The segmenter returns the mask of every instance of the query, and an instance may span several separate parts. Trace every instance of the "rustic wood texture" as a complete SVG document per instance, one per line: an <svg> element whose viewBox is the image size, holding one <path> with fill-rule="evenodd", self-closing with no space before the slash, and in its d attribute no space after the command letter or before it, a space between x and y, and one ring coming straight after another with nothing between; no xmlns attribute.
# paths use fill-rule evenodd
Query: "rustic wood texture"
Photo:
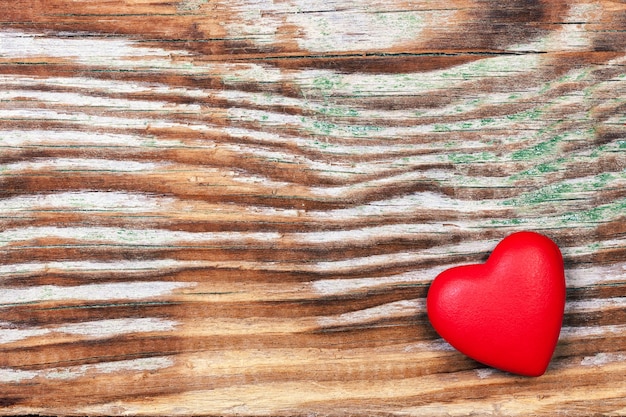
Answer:
<svg viewBox="0 0 626 417"><path fill-rule="evenodd" d="M0 0L0 413L181 415L556 415L626 415L626 5L623 1L497 0L412 1L226 0ZM542 378L518 377L486 368L451 349L429 326L424 307L428 285L438 272L455 265L484 261L499 239L516 230L534 230L550 236L563 249L568 291L564 325L552 365Z"/></svg>

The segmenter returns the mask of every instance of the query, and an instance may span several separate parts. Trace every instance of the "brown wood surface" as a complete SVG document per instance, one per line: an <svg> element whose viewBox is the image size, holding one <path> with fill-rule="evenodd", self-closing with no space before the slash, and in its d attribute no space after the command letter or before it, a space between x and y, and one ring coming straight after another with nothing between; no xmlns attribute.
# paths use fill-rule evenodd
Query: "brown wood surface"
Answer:
<svg viewBox="0 0 626 417"><path fill-rule="evenodd" d="M626 415L626 5L623 1L493 0L413 1L299 0L0 0L0 414L168 415ZM568 290L564 326L550 369L540 378L519 377L486 368L450 348L429 326L424 305L429 283L441 271L454 265L482 262L500 239L516 230L534 230L550 236L563 250Z"/></svg>

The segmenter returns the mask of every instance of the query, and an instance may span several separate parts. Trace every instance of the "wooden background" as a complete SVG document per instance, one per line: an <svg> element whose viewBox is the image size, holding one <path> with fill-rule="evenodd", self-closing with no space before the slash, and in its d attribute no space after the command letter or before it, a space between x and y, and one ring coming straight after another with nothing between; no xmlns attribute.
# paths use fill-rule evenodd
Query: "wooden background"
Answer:
<svg viewBox="0 0 626 417"><path fill-rule="evenodd" d="M0 0L0 414L279 415L626 415L626 5L625 1L495 0L410 1L374 0ZM451 349L429 326L424 307L429 282L442 270L455 265L483 261L501 238L516 230L534 230L552 237L564 252L568 292L564 325L551 367L541 378L523 378L485 368Z"/></svg>

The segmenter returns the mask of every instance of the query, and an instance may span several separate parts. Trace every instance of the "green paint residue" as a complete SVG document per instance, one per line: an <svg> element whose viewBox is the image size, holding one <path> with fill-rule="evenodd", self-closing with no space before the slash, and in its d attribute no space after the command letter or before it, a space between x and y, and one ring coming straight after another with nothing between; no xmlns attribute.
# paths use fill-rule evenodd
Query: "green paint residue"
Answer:
<svg viewBox="0 0 626 417"><path fill-rule="evenodd" d="M490 221L491 225L504 226L510 226L519 225L527 222L526 221L525 219L515 218L511 218L513 219L494 219Z"/></svg>
<svg viewBox="0 0 626 417"><path fill-rule="evenodd" d="M595 181L591 184L592 189L596 190L605 188L608 182L613 180L617 177L616 176L610 173L601 173L595 177Z"/></svg>
<svg viewBox="0 0 626 417"><path fill-rule="evenodd" d="M141 143L143 147L145 147L152 148L157 146L157 138L153 136L150 136L145 138Z"/></svg>
<svg viewBox="0 0 626 417"><path fill-rule="evenodd" d="M313 142L314 145L319 148L324 150L329 148L333 146L333 145L327 142L324 142L318 141L317 140Z"/></svg>
<svg viewBox="0 0 626 417"><path fill-rule="evenodd" d="M336 107L325 106L319 109L320 114L336 117L358 117L359 113L357 110L348 108Z"/></svg>
<svg viewBox="0 0 626 417"><path fill-rule="evenodd" d="M335 90L339 88L345 87L346 84L342 82L341 78L338 76L322 76L316 77L313 81L313 86L317 89L321 91L326 95Z"/></svg>
<svg viewBox="0 0 626 417"><path fill-rule="evenodd" d="M346 85L339 76L318 76L313 81L313 87L319 91L323 99L323 105L316 109L321 115L335 117L357 117L361 114L357 110L340 106L332 105L330 99L336 90L346 87Z"/></svg>
<svg viewBox="0 0 626 417"><path fill-rule="evenodd" d="M472 77L472 73L468 72L458 72L454 73L450 72L445 72L441 74L441 77L445 79L459 79L468 80Z"/></svg>
<svg viewBox="0 0 626 417"><path fill-rule="evenodd" d="M448 160L456 164L493 161L496 159L496 155L491 152L482 152L480 153L462 154L458 154L454 153L448 155Z"/></svg>
<svg viewBox="0 0 626 417"><path fill-rule="evenodd" d="M562 141L562 139L568 134L564 134L555 136L549 140L535 145L529 148L520 150L512 153L511 158L514 160L528 160L554 153L557 148L558 143Z"/></svg>
<svg viewBox="0 0 626 417"><path fill-rule="evenodd" d="M434 132L448 132L457 130L480 129L495 123L504 123L512 121L521 121L536 120L542 115L543 111L539 109L531 109L529 110L496 118L489 117L475 120L471 120L453 124L436 124L432 127ZM458 106L455 110L458 112L466 111ZM543 130L538 133L545 133Z"/></svg>
<svg viewBox="0 0 626 417"><path fill-rule="evenodd" d="M383 128L378 126L366 125L350 125L346 127L346 131L350 133L354 137L364 137L369 136L370 133L375 132L380 132Z"/></svg>
<svg viewBox="0 0 626 417"><path fill-rule="evenodd" d="M378 132L383 130L383 127L371 125L347 125L334 123L321 120L315 120L307 124L307 119L302 118L301 121L307 125L309 130L316 135L333 136L367 137L372 133Z"/></svg>
<svg viewBox="0 0 626 417"><path fill-rule="evenodd" d="M451 128L447 125L439 124L437 124L433 126L433 131L436 132L440 133L443 132L450 132L451 130Z"/></svg>
<svg viewBox="0 0 626 417"><path fill-rule="evenodd" d="M518 206L531 205L561 200L564 198L564 194L571 193L574 191L573 185L568 183L561 183L543 187L534 191L526 193L515 199L503 201L503 205L511 205Z"/></svg>
<svg viewBox="0 0 626 417"><path fill-rule="evenodd" d="M312 125L314 132L317 133L325 135L329 135L338 128L338 125L333 123L322 121L314 121Z"/></svg>
<svg viewBox="0 0 626 417"><path fill-rule="evenodd" d="M119 230L117 233L118 238L123 241L128 242L136 242L138 237L136 232L132 230Z"/></svg>
<svg viewBox="0 0 626 417"><path fill-rule="evenodd" d="M574 182L570 181L549 185L533 191L525 193L518 197L513 199L504 201L503 204L509 206L521 206L538 204L576 198L582 198L581 193L588 193L611 187L611 182L620 181L626 179L626 172L618 174L612 173L602 173L592 177L579 181Z"/></svg>
<svg viewBox="0 0 626 417"><path fill-rule="evenodd" d="M508 178L514 181L520 179L528 177L534 177L553 172L557 172L559 169L559 165L565 160L562 158L560 158L554 162L546 163L541 164L529 169L513 175Z"/></svg>
<svg viewBox="0 0 626 417"><path fill-rule="evenodd" d="M535 108L512 114L507 115L506 118L509 120L513 121L528 120L528 119L533 120L537 119L542 114L542 110Z"/></svg>
<svg viewBox="0 0 626 417"><path fill-rule="evenodd" d="M568 213L564 214L561 219L564 224L573 223L595 223L603 221L609 221L626 216L626 199L622 199L610 204L604 205L581 211Z"/></svg>

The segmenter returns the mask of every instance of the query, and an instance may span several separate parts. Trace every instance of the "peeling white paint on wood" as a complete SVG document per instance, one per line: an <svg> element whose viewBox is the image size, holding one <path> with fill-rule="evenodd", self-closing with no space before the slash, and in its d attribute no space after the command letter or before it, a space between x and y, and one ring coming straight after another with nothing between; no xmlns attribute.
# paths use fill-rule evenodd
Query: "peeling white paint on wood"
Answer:
<svg viewBox="0 0 626 417"><path fill-rule="evenodd" d="M609 284L613 282L617 283L626 281L626 262L622 262L607 266L597 266L585 268L566 269L566 276L568 287L582 288L594 285L600 285Z"/></svg>
<svg viewBox="0 0 626 417"><path fill-rule="evenodd" d="M590 300L571 301L566 303L566 312L571 313L577 313L593 311L606 311L612 309L622 309L626 308L626 297L614 297L605 299L601 298L597 298Z"/></svg>
<svg viewBox="0 0 626 417"><path fill-rule="evenodd" d="M30 328L24 329L7 327L4 323L0 328L0 344L9 344L18 341L30 338L44 336L49 334L51 332L47 329L43 328Z"/></svg>
<svg viewBox="0 0 626 417"><path fill-rule="evenodd" d="M610 353L606 353L602 352L592 356L587 356L583 358L580 364L583 366L592 366L599 367L608 364L616 362L622 362L626 361L626 354Z"/></svg>
<svg viewBox="0 0 626 417"><path fill-rule="evenodd" d="M125 111L136 111L153 112L157 111L171 113L196 113L201 110L201 106L197 104L176 104L163 101L133 100L112 98L108 97L100 97L92 95L63 92L45 92L13 89L0 92L0 101L5 100L27 101L32 100L53 104L66 104L76 108L84 106L87 107L96 107L106 111L114 110Z"/></svg>
<svg viewBox="0 0 626 417"><path fill-rule="evenodd" d="M320 317L318 321L321 327L345 326L370 323L374 321L390 319L401 317L415 316L425 311L425 300L420 299L418 300L404 300L386 304L370 308L342 314L337 316L332 316Z"/></svg>
<svg viewBox="0 0 626 417"><path fill-rule="evenodd" d="M4 168L13 172L43 170L47 169L65 171L96 171L119 172L133 172L150 171L167 168L169 164L160 163L116 160L61 158L54 159L18 162L5 165Z"/></svg>
<svg viewBox="0 0 626 417"><path fill-rule="evenodd" d="M149 211L168 210L176 200L172 198L136 193L108 191L84 191L80 192L66 192L19 196L0 200L0 212L28 212L36 209L44 211L54 210L89 211L121 211L127 213L136 213Z"/></svg>
<svg viewBox="0 0 626 417"><path fill-rule="evenodd" d="M30 77L22 75L6 74L0 74L0 84L8 89L13 88L28 87L32 88L41 87L72 89L86 94L103 93L115 94L150 93L162 95L167 95L200 98L206 98L209 90L193 88L175 87L160 83L154 82L121 81L108 79L104 80L93 78L77 76L73 77ZM214 93L220 93L217 89Z"/></svg>
<svg viewBox="0 0 626 417"><path fill-rule="evenodd" d="M163 121L157 118L143 118L111 117L81 113L80 111L64 110L57 111L44 109L21 109L17 107L9 109L0 109L0 119L11 120L40 120L66 122L75 125L79 125L105 127L122 127L130 129L145 129L149 127L155 128L186 127L192 128L192 124L186 124ZM202 129L204 125L197 125L197 129Z"/></svg>
<svg viewBox="0 0 626 417"><path fill-rule="evenodd" d="M573 340L587 338L600 338L612 335L618 335L626 330L626 325L620 325L590 326L579 326L575 327L567 326L563 326L560 333L560 340Z"/></svg>
<svg viewBox="0 0 626 417"><path fill-rule="evenodd" d="M179 323L169 320L149 317L137 318L113 319L76 323L53 328L54 332L71 334L81 336L86 336L96 338L108 338L131 333L156 332L166 332L174 330Z"/></svg>
<svg viewBox="0 0 626 417"><path fill-rule="evenodd" d="M409 285L413 285L418 284L427 285L440 273L446 269L460 265L458 263L438 266L433 268L426 268L415 271L399 274L389 276L345 279L324 279L315 281L311 284L312 290L318 293L326 295L337 295L360 291L364 291L388 286Z"/></svg>
<svg viewBox="0 0 626 417"><path fill-rule="evenodd" d="M286 20L286 24L293 24L298 26L302 32L302 36L297 40L300 48L314 52L329 51L351 52L365 49L374 50L385 49L411 42L423 36L423 31L432 25L445 26L455 12L394 11L372 9L355 12L347 12L342 4L337 4L335 10L327 10L310 13L301 12L290 14ZM295 6L299 9L319 10L323 3L318 5L310 1L294 0ZM368 27L367 33L355 28Z"/></svg>
<svg viewBox="0 0 626 417"><path fill-rule="evenodd" d="M241 241L247 242L260 241L274 241L280 239L283 234L270 232L260 233L232 232L215 232L197 233L177 231L161 230L127 229L107 227L62 228L56 227L41 227L37 228L25 228L0 232L0 243L7 245L22 241L29 241L48 238L65 239L71 242L90 241L104 242L114 244L152 246L175 245L173 244L183 245L202 242L207 243Z"/></svg>
<svg viewBox="0 0 626 417"><path fill-rule="evenodd" d="M15 328L4 326L0 327L0 344L9 344L17 341L46 336L47 340L50 341L60 334L65 334L77 336L80 338L103 339L129 334L138 333L165 332L174 330L179 323L173 321L148 317L150 318L122 319L112 319L87 322L82 322L59 326L47 327Z"/></svg>
<svg viewBox="0 0 626 417"><path fill-rule="evenodd" d="M106 272L117 273L122 272L132 274L162 270L164 271L188 268L192 268L203 264L199 262L175 260L176 259L159 259L155 260L129 260L107 261L59 261L31 263L19 263L0 265L0 274L5 278L23 275L31 275L40 274L46 272L79 272L87 274L94 272Z"/></svg>
<svg viewBox="0 0 626 417"><path fill-rule="evenodd" d="M0 59L33 58L68 58L85 65L103 65L115 67L119 66L136 65L140 63L136 58L140 55L147 65L155 65L157 60L170 61L163 59L170 57L172 53L160 48L150 48L142 47L138 43L119 38L104 38L90 37L86 39L77 37L67 38L49 37L43 34L29 33L8 30L0 30ZM176 51L176 55L187 55L186 51Z"/></svg>
<svg viewBox="0 0 626 417"><path fill-rule="evenodd" d="M0 308L6 308L14 305L36 303L50 301L72 300L91 301L136 300L147 299L166 296L179 289L192 287L196 284L180 282L138 281L139 282L94 284L66 287L51 285L47 285L19 288L3 288L0 292Z"/></svg>
<svg viewBox="0 0 626 417"><path fill-rule="evenodd" d="M155 147L180 147L184 146L183 142L176 140L159 140L155 139L149 135L137 135L121 134L98 132L84 132L73 130L31 130L27 131L11 130L2 130L0 133L0 149L34 147L65 147L67 148L79 146L83 148L91 147L96 148L116 147L121 148L144 148L148 146ZM212 147L208 144L205 144L207 148Z"/></svg>
<svg viewBox="0 0 626 417"><path fill-rule="evenodd" d="M475 254L488 254L496 245L497 241L481 241L479 242L467 242L457 245L444 245L413 252L400 252L391 254L377 255L359 258L353 258L348 260L319 262L315 265L317 270L325 272L345 272L358 269L395 265L406 263L417 263L436 258L441 259L460 255Z"/></svg>
<svg viewBox="0 0 626 417"><path fill-rule="evenodd" d="M171 358L167 357L153 357L151 358L145 358L107 362L103 362L91 365L86 365L67 367L52 368L42 371L26 371L7 368L0 369L0 382L7 383L14 383L41 378L56 380L70 380L96 374L107 374L119 372L138 372L155 371L173 366L173 362Z"/></svg>

